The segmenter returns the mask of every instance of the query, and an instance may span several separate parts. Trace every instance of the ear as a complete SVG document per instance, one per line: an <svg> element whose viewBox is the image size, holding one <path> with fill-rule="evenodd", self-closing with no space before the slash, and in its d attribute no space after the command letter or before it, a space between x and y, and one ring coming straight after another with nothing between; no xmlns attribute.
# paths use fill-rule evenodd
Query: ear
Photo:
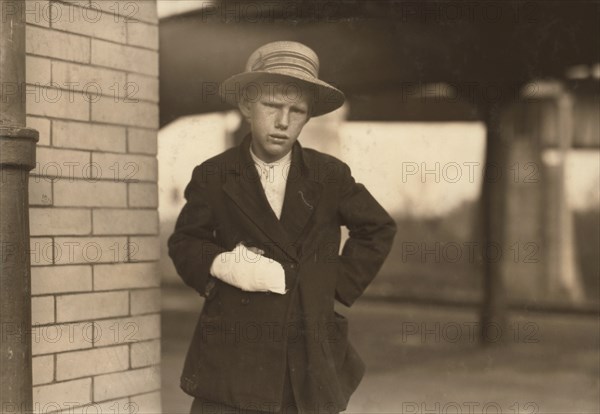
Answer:
<svg viewBox="0 0 600 414"><path fill-rule="evenodd" d="M251 117L251 113L250 102L242 97L239 101L238 104L239 109L246 121L250 122Z"/></svg>

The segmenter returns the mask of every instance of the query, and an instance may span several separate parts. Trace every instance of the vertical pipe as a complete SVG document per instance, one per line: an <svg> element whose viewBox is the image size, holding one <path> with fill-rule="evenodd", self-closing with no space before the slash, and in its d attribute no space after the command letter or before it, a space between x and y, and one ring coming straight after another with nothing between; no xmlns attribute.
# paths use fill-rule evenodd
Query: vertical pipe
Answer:
<svg viewBox="0 0 600 414"><path fill-rule="evenodd" d="M0 276L0 411L4 413L28 413L32 411L32 363L30 275L28 196L28 182L29 172L35 165L35 146L38 139L38 132L25 127L26 114L25 97L25 0L2 0L0 4L0 250L1 255Z"/></svg>

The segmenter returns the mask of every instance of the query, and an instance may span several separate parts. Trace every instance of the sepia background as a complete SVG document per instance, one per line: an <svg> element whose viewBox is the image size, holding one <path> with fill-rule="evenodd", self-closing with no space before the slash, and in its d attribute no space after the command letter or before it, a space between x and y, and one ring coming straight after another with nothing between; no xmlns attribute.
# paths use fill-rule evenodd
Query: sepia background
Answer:
<svg viewBox="0 0 600 414"><path fill-rule="evenodd" d="M179 389L179 374L203 300L180 281L167 255L166 243L184 201L183 191L195 166L239 142L249 128L235 109L227 106L216 92L221 81L243 69L248 55L263 43L279 40L300 41L315 50L321 59L320 77L345 91L348 100L341 109L307 123L299 142L342 159L397 221L398 231L391 255L367 293L350 309L338 309L350 318L350 335L367 366L366 376L351 400L348 413L595 413L600 411L599 333L600 279L600 71L599 4L591 1L550 2L268 1L109 0L25 1L1 0L3 21L24 3L25 38L26 126L39 131L35 165L28 179L30 248L15 250L2 229L3 349L14 345L6 336L19 311L4 304L13 301L11 280L20 277L10 266L14 251L26 251L31 267L31 321L31 358L24 358L25 369L33 369L33 384L3 368L1 389L20 388L33 395L34 412L187 413L192 400ZM2 198L13 199L14 165L2 162ZM3 66L3 98L12 96ZM23 126L3 113L1 126ZM29 290L15 291L29 300Z"/></svg>

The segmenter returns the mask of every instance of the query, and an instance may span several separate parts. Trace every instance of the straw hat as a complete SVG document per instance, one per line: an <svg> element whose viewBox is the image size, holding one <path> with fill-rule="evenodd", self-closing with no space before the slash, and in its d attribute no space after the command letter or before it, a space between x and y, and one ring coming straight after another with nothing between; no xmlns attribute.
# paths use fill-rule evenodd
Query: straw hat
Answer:
<svg viewBox="0 0 600 414"><path fill-rule="evenodd" d="M311 116L317 116L325 114L339 108L344 103L345 99L343 92L318 78L319 66L319 59L314 51L301 43L289 41L277 41L262 46L252 53L247 62L245 71L230 77L221 84L220 91L222 98L233 106L237 106L241 95L255 96L250 90L249 86L254 82L256 87L259 81L268 79L271 83L280 81L284 84L293 81L300 81L312 95L312 107Z"/></svg>

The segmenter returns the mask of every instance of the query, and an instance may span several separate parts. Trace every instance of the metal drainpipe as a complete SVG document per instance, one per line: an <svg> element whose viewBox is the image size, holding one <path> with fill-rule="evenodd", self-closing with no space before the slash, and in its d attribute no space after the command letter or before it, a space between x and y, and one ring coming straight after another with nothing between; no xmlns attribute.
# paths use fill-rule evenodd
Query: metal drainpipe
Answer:
<svg viewBox="0 0 600 414"><path fill-rule="evenodd" d="M32 358L29 235L28 178L35 165L35 148L39 133L35 130L26 128L25 79L25 0L1 0L0 5L0 200L0 248L1 256L0 279L0 373L1 378L0 393L1 413L28 413L32 411Z"/></svg>

